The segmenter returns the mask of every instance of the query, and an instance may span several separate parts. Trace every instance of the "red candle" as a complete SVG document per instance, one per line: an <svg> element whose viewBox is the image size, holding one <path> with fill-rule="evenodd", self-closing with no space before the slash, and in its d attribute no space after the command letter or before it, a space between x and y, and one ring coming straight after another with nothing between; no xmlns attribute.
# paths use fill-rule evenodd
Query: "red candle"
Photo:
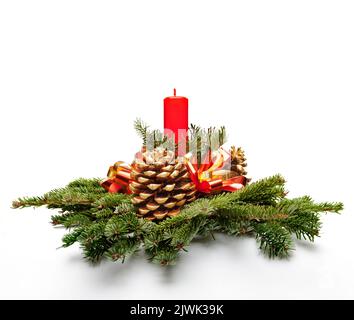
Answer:
<svg viewBox="0 0 354 320"><path fill-rule="evenodd" d="M179 150L178 154L182 154L185 149L185 142L187 137L188 127L188 98L180 96L176 96L176 89L174 89L174 95L164 98L164 124L165 134L170 137L174 134L175 142L179 144Z"/></svg>

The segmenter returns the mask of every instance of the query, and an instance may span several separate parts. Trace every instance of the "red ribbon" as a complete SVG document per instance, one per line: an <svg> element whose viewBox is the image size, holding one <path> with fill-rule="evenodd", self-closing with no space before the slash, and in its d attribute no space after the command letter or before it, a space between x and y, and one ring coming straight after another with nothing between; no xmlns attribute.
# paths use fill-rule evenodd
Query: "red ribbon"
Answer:
<svg viewBox="0 0 354 320"><path fill-rule="evenodd" d="M221 147L216 153L215 160L211 161L211 154L207 154L208 163L203 164L197 169L197 165L193 165L191 161L192 155L188 153L185 157L185 163L189 171L191 180L195 184L198 191L202 193L216 193L224 191L233 192L239 190L245 186L247 182L247 177L235 175L235 172L227 169L223 169L226 165L227 161L230 157L230 154Z"/></svg>
<svg viewBox="0 0 354 320"><path fill-rule="evenodd" d="M235 172L228 169L224 169L231 154L221 147L216 152L214 156L214 161L210 160L212 159L211 154L208 154L206 163L201 165L199 168L191 163L192 155L188 153L185 157L185 163L190 174L191 181L196 185L197 190L202 193L216 193L224 191L234 192L244 187L247 182L247 178L244 176L235 175ZM128 187L131 176L132 168L129 164L119 161L110 167L106 179L101 182L101 186L111 193L115 193L119 192L128 194L132 193Z"/></svg>
<svg viewBox="0 0 354 320"><path fill-rule="evenodd" d="M106 179L101 182L101 186L107 191L111 193L115 193L120 192L130 194L131 192L128 187L131 176L131 167L129 164L119 161L109 168Z"/></svg>

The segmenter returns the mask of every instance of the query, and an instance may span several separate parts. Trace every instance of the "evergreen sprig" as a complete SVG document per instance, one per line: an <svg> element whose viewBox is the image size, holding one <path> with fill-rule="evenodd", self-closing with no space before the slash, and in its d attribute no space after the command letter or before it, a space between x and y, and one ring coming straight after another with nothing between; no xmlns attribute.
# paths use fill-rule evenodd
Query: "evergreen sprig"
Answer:
<svg viewBox="0 0 354 320"><path fill-rule="evenodd" d="M262 251L270 257L287 257L294 248L292 233L298 238L313 241L319 234L321 225L320 220L320 212L340 212L343 208L342 203L316 203L308 196L292 199L286 198L285 181L282 176L277 175L249 184L238 192L221 194L209 197L203 197L184 207L180 214L175 217L156 223L138 217L128 195L107 193L99 184L100 179L78 179L70 183L66 187L52 190L40 197L21 198L13 202L13 208L22 208L32 206L46 206L53 209L62 209L59 213L52 216L52 223L57 226L62 226L70 230L63 238L63 248L78 243L82 249L84 257L93 262L98 262L104 257L114 261L123 261L140 249L144 249L152 261L165 265L175 263L181 250L185 251L195 237L214 235L221 231L233 236L248 234L254 235ZM142 135L145 129L141 127Z"/></svg>
<svg viewBox="0 0 354 320"><path fill-rule="evenodd" d="M203 158L211 151L217 150L219 147L226 143L227 137L226 129L224 126L218 127L210 127L206 129L202 129L201 127L192 123L188 129L188 140L182 140L177 144L169 137L159 130L155 129L151 130L149 125L138 118L134 122L134 128L139 137L141 138L143 147L155 148L163 145L171 149L185 146L187 151L193 150L198 160L198 164L200 164Z"/></svg>
<svg viewBox="0 0 354 320"><path fill-rule="evenodd" d="M142 140L142 143L143 147L149 146L150 147L155 148L160 146L168 142L168 137L164 135L161 131L156 129L152 130L149 130L149 125L148 125L140 119L139 118L135 120L134 124L134 128L136 131L138 135Z"/></svg>

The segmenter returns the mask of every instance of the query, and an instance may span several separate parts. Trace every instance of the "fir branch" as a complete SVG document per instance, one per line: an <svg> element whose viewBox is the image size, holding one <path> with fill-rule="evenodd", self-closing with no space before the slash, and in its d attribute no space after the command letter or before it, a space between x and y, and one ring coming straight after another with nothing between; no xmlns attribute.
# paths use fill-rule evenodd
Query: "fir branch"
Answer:
<svg viewBox="0 0 354 320"><path fill-rule="evenodd" d="M309 212L301 212L294 215L285 220L279 223L292 233L299 239L307 239L313 241L316 236L319 236L319 232L321 227L321 224L319 216L317 213Z"/></svg>
<svg viewBox="0 0 354 320"><path fill-rule="evenodd" d="M210 198L200 198L191 203L192 204L187 205L182 209L180 214L170 219L164 221L159 225L173 224L179 221L185 221L186 219L190 219L196 216L201 215L209 216L215 212L217 208L211 200Z"/></svg>
<svg viewBox="0 0 354 320"><path fill-rule="evenodd" d="M158 250L159 244L160 242L164 241L164 240L161 233L157 232L148 232L150 233L145 233L145 235L143 239L144 243L145 250L151 253L152 252L154 252Z"/></svg>
<svg viewBox="0 0 354 320"><path fill-rule="evenodd" d="M177 228L185 228L184 226L189 223L195 219L201 218L206 223L207 219L215 210L209 203L208 199L198 199L191 204L187 206L183 209L179 215L163 221L158 224L155 224L155 227L150 227L147 233L145 232L144 236L147 241L147 246L157 245L158 243L167 239L171 240L176 232Z"/></svg>
<svg viewBox="0 0 354 320"><path fill-rule="evenodd" d="M34 207L44 206L45 205L50 206L53 208L60 208L64 205L86 205L91 204L92 200L105 194L106 192L100 185L100 179L96 178L90 179L79 178L71 182L64 188L55 189L49 192L42 196L32 197L26 197L13 201L12 206L13 208Z"/></svg>
<svg viewBox="0 0 354 320"><path fill-rule="evenodd" d="M280 258L287 257L292 249L293 251L293 245L290 232L286 228L275 223L254 223L253 227L256 235L256 238L259 243L261 250L271 258L280 257Z"/></svg>
<svg viewBox="0 0 354 320"><path fill-rule="evenodd" d="M102 209L94 208L90 210L90 211L93 217L94 217L99 220L104 220L116 215L115 211L111 208L104 208Z"/></svg>
<svg viewBox="0 0 354 320"><path fill-rule="evenodd" d="M130 203L130 196L118 193L116 194L107 193L99 184L99 179L79 179L70 183L65 187L52 190L40 197L32 197L20 198L12 203L12 207L15 208L46 206L51 209L55 209L60 208L64 211L73 211L78 212L87 210L93 207L94 208L101 209L109 207L113 208L124 203Z"/></svg>
<svg viewBox="0 0 354 320"><path fill-rule="evenodd" d="M149 125L148 125L140 119L138 119L140 118L136 119L134 123L134 127L138 135L142 140L143 147L154 148L156 148L162 145L167 144L174 146L174 141L166 136L165 137L164 133L159 130L155 129L153 130L149 130Z"/></svg>
<svg viewBox="0 0 354 320"><path fill-rule="evenodd" d="M176 262L179 252L178 248L173 248L169 246L163 246L162 244L162 246L153 251L147 250L146 251L150 257L150 261L151 259L153 263L156 263L165 266L170 265L174 265Z"/></svg>
<svg viewBox="0 0 354 320"><path fill-rule="evenodd" d="M53 226L54 225L61 225L65 227L66 228L73 228L71 227L81 226L89 224L92 220L89 215L81 213L68 213L64 214L58 215L53 215L51 218Z"/></svg>
<svg viewBox="0 0 354 320"><path fill-rule="evenodd" d="M176 248L181 249L189 245L192 240L196 237L196 235L200 233L200 229L206 224L207 220L205 217L197 217L185 222L183 225L178 228L175 228L170 234L171 241L170 244L171 246Z"/></svg>
<svg viewBox="0 0 354 320"><path fill-rule="evenodd" d="M319 236L319 232L321 227L321 222L319 217L319 213L328 212L340 213L343 208L343 203L329 203L331 202L314 203L312 199L308 196L291 199L283 199L279 202L278 207L280 210L288 212L289 217L279 223L286 228L298 238L313 241L316 236Z"/></svg>
<svg viewBox="0 0 354 320"><path fill-rule="evenodd" d="M189 128L189 133L191 138L192 138L198 135L198 133L203 129L199 126L194 124L191 124Z"/></svg>
<svg viewBox="0 0 354 320"><path fill-rule="evenodd" d="M131 196L121 193L106 193L101 197L96 200L92 203L92 206L100 209L107 208L115 208L123 204L130 204L131 202L130 203Z"/></svg>
<svg viewBox="0 0 354 320"><path fill-rule="evenodd" d="M76 242L80 244L85 257L94 263L104 257L114 260L123 260L142 246L153 261L164 265L175 263L180 250L185 248L197 236L204 236L217 232L225 232L232 235L254 234L262 250L271 257L286 257L292 249L291 233L300 239L313 240L318 235L321 225L319 217L321 212L340 212L343 208L343 204L327 202L316 203L308 196L292 199L285 199L284 180L281 176L277 175L253 183L237 192L202 198L184 207L179 215L158 223L137 217L134 206L130 202L131 196L122 194L109 194L100 186L98 179L77 179L63 188L53 190L40 197L20 198L12 207L38 206L46 205L50 208L60 208L63 213L52 216L52 223L74 229L63 237L63 247L69 246Z"/></svg>
<svg viewBox="0 0 354 320"><path fill-rule="evenodd" d="M155 130L147 132L147 146L155 148L159 147L164 144L169 140L167 136L165 136L160 130L156 130L155 128ZM174 141L172 144L173 147L174 143Z"/></svg>
<svg viewBox="0 0 354 320"><path fill-rule="evenodd" d="M136 233L143 238L145 234L150 234L156 230L157 226L158 225L154 222L143 218L139 218L138 221L138 228Z"/></svg>
<svg viewBox="0 0 354 320"><path fill-rule="evenodd" d="M148 232L143 232L145 249L148 251L154 262L158 262L164 264L169 264L173 262L177 256L177 251L189 245L192 240L199 234L205 234L210 216L214 209L209 208L207 204L209 202L205 199L201 199L190 205L177 216L163 221L148 228ZM167 250L160 254L161 248L165 248Z"/></svg>
<svg viewBox="0 0 354 320"><path fill-rule="evenodd" d="M262 205L274 205L279 200L285 197L287 193L284 186L285 184L285 179L280 175L275 175L270 177L262 179L248 185L244 188L239 191L240 192L230 193L230 195L234 195L234 200L241 201L246 203L250 203Z"/></svg>
<svg viewBox="0 0 354 320"><path fill-rule="evenodd" d="M219 128L214 127L210 127L207 129L202 129L201 127L194 124L191 124L189 128L189 138L187 146L187 149L195 154L197 161L198 165L200 165L203 159L211 152L217 150L221 146L226 143L227 139L226 132L226 128L223 126Z"/></svg>
<svg viewBox="0 0 354 320"><path fill-rule="evenodd" d="M246 203L260 205L275 205L278 201L286 196L286 193L284 187L285 181L283 177L279 175L274 175L274 176L259 180L248 185L243 188L237 192L225 193L218 195L211 199L211 202L214 207L219 209L228 208L233 204Z"/></svg>
<svg viewBox="0 0 354 320"><path fill-rule="evenodd" d="M338 202L326 202L316 203L308 196L305 196L292 199L283 199L279 202L278 207L283 208L288 211L287 212L295 214L297 212L325 212L340 213L343 209L343 204Z"/></svg>
<svg viewBox="0 0 354 320"><path fill-rule="evenodd" d="M23 198L18 198L18 199L12 202L12 207L13 209L29 207L37 207L42 206L47 204L46 199L43 197L21 197Z"/></svg>
<svg viewBox="0 0 354 320"><path fill-rule="evenodd" d="M128 232L127 226L126 225L119 216L114 216L116 217L113 217L107 222L104 233L107 238L115 239Z"/></svg>
<svg viewBox="0 0 354 320"><path fill-rule="evenodd" d="M136 232L139 227L139 222L136 214L134 213L127 213L129 214L124 214L115 216L108 220L108 221L105 227L105 233L104 231L105 236L109 239L117 239L117 238L127 234Z"/></svg>
<svg viewBox="0 0 354 320"><path fill-rule="evenodd" d="M92 193L84 188L80 188L80 190L77 190L69 188L64 188L60 189L55 189L45 194L44 198L48 207L55 208L61 208L64 204L65 206L72 205L85 205L89 206L98 198L102 197L103 193L101 194Z"/></svg>
<svg viewBox="0 0 354 320"><path fill-rule="evenodd" d="M230 235L237 236L244 235L253 232L254 229L252 221L245 221L229 217L224 215L219 216L215 218L216 223L214 226L214 231L221 231L225 232Z"/></svg>
<svg viewBox="0 0 354 320"><path fill-rule="evenodd" d="M78 239L83 231L85 229L83 228L76 228L76 229L64 235L62 239L63 244L62 247L68 247L72 245L78 241Z"/></svg>
<svg viewBox="0 0 354 320"><path fill-rule="evenodd" d="M143 146L146 146L147 142L147 137L148 127L150 127L139 118L137 118L134 122L134 128L136 131L138 135L139 135L143 142Z"/></svg>
<svg viewBox="0 0 354 320"><path fill-rule="evenodd" d="M70 210L79 211L84 209L90 207L93 201L93 197L85 195L73 193L68 193L60 195L60 193L64 193L63 190L56 190L51 194L47 194L41 197L28 197L20 198L12 202L12 208L17 209L15 208L35 207L46 206L50 209L56 209L60 208L64 211Z"/></svg>
<svg viewBox="0 0 354 320"><path fill-rule="evenodd" d="M67 185L67 188L72 189L77 189L75 190L81 189L82 191L86 191L88 190L92 192L103 193L106 191L101 187L100 183L102 179L100 178L94 178L90 179L84 178L79 178L75 180L74 180Z"/></svg>
<svg viewBox="0 0 354 320"><path fill-rule="evenodd" d="M223 126L218 129L219 143L220 147L221 146L225 144L227 140L226 132L226 128L227 127Z"/></svg>
<svg viewBox="0 0 354 320"><path fill-rule="evenodd" d="M141 243L138 239L134 238L128 238L126 239L121 239L113 244L105 253L104 256L113 261L122 260L122 264L128 256L130 256L139 250Z"/></svg>
<svg viewBox="0 0 354 320"><path fill-rule="evenodd" d="M92 262L98 262L107 250L112 246L112 242L107 240L104 234L105 230L106 222L102 221L103 222L94 222L89 226L83 229L77 239L83 251L84 257Z"/></svg>
<svg viewBox="0 0 354 320"><path fill-rule="evenodd" d="M115 209L114 214L120 214L135 213L136 211L136 209L134 205L129 201L130 202L123 202L118 205Z"/></svg>
<svg viewBox="0 0 354 320"><path fill-rule="evenodd" d="M288 218L289 214L284 209L286 208L281 208L270 206L264 206L249 204L230 204L230 206L217 211L217 215L221 215L225 216L229 218L235 218L239 220L250 220L250 221L254 220L259 222L264 221L283 220Z"/></svg>

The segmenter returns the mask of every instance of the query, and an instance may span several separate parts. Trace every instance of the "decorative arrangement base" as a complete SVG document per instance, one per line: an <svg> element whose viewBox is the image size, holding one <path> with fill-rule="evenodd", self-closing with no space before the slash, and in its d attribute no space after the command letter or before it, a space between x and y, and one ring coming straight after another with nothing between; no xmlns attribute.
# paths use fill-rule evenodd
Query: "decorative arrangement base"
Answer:
<svg viewBox="0 0 354 320"><path fill-rule="evenodd" d="M142 151L138 152L131 166L120 161L110 168L106 179L77 179L63 188L53 190L40 197L21 198L13 202L13 208L21 208L31 206L46 206L51 209L60 209L60 213L52 216L52 225L62 226L70 231L63 238L63 248L78 243L82 249L84 257L93 262L98 262L104 257L122 261L139 250L144 249L150 259L162 265L173 264L181 251L185 251L195 237L205 237L214 238L217 233L226 233L232 236L249 234L255 236L261 250L270 257L287 257L294 248L293 234L296 238L313 241L320 231L320 212L340 212L343 207L342 203L316 203L308 196L292 199L286 198L285 181L282 176L277 175L251 183L246 176L246 159L242 149L233 147L228 151L223 148L203 150L203 140L209 141L218 140L221 147L225 143L225 128L203 130L196 126L191 125L187 143L187 151L194 142L197 147L194 153L186 155L183 160L174 158L175 153L161 147L166 142L166 137L157 130L150 132L145 124L137 120L134 127L143 139ZM152 151L147 149L149 137L154 137ZM201 162L202 154L206 155L207 161ZM231 165L225 170L226 158Z"/></svg>
<svg viewBox="0 0 354 320"><path fill-rule="evenodd" d="M120 193L107 193L100 185L101 179L78 179L68 184L65 188L53 190L41 197L25 198L14 201L13 208L44 205L52 209L61 209L61 213L52 217L52 225L59 225L71 231L63 237L63 248L78 242L83 250L83 255L92 262L98 262L103 256L114 261L119 260L123 261L142 247L152 260L163 265L174 263L182 249L186 251L193 239L199 236L213 238L218 233L222 232L234 236L249 234L254 235L259 244L260 249L270 257L287 257L294 248L292 234L297 238L313 241L320 231L320 212L339 212L342 208L342 203L314 203L309 196L292 199L285 198L284 180L279 174L250 184L236 192L200 198L183 208L180 214L157 223L138 216L136 212L136 207L131 203L132 195Z"/></svg>

